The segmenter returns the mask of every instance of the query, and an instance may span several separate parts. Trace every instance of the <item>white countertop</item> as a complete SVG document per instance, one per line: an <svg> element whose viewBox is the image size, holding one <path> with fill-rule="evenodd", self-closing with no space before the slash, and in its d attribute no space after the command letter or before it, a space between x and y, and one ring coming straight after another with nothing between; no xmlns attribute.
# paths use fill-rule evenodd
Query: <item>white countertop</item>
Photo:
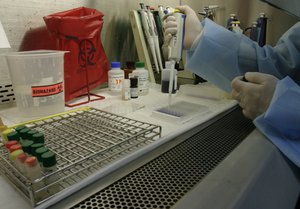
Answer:
<svg viewBox="0 0 300 209"><path fill-rule="evenodd" d="M162 139L167 138L174 137L212 118L236 105L235 101L226 98L226 94L208 84L204 84L204 86L197 85L193 87L195 91L191 91L191 86L188 86L188 92L180 92L172 96L172 104L178 102L182 101L191 103L205 107L205 111L194 114L188 118L188 120L184 122L158 118L153 115L153 110L168 105L168 94L164 94L160 92L160 85L153 85L150 89L149 94L129 101L122 101L120 96L114 96L106 89L97 90L95 93L105 96L105 100L94 101L82 106L88 106L109 111L115 113L134 119L154 124L160 125L162 128ZM19 208L28 209L32 208L29 202L21 196L0 176L0 196L1 204L5 206L6 209L12 209ZM0 115L3 121L7 125L15 125L35 118L20 118L15 104L7 104L5 105L0 105ZM65 108L66 111L72 108ZM85 101L83 98L81 101Z"/></svg>

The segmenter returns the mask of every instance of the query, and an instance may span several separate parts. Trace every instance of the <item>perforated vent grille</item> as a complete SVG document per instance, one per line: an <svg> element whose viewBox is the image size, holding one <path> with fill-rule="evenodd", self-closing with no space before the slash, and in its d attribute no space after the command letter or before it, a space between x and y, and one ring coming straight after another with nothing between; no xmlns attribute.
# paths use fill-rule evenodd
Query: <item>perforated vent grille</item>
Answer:
<svg viewBox="0 0 300 209"><path fill-rule="evenodd" d="M0 104L3 103L7 103L15 101L15 96L13 90L12 84L0 84Z"/></svg>
<svg viewBox="0 0 300 209"><path fill-rule="evenodd" d="M124 209L135 208L170 208L215 167L254 129L252 122L243 117L240 110L237 109L216 122L165 153L156 158L108 187L96 193L73 207L81 209L97 209L120 208Z"/></svg>

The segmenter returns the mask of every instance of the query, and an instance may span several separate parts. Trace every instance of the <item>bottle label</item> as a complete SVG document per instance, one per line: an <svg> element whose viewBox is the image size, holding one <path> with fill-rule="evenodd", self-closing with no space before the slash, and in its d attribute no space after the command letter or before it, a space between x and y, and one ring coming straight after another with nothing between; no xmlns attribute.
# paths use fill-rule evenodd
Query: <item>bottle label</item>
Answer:
<svg viewBox="0 0 300 209"><path fill-rule="evenodd" d="M144 90L149 88L149 85L148 76L143 76L139 75L138 80L138 84L140 91Z"/></svg>
<svg viewBox="0 0 300 209"><path fill-rule="evenodd" d="M121 91L122 89L122 82L124 78L124 76L122 75L110 75L109 78L109 89L112 91Z"/></svg>
<svg viewBox="0 0 300 209"><path fill-rule="evenodd" d="M54 95L63 92L63 83L61 82L59 83L49 85L39 86L33 86L31 87L32 91L32 97L42 97Z"/></svg>
<svg viewBox="0 0 300 209"><path fill-rule="evenodd" d="M138 98L138 88L131 88L130 90L131 98Z"/></svg>

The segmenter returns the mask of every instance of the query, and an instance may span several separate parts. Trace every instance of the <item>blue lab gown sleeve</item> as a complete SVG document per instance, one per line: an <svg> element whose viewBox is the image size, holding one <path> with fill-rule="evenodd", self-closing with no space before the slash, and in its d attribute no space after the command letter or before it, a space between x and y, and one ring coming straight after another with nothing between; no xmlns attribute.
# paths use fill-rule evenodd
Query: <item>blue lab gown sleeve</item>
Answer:
<svg viewBox="0 0 300 209"><path fill-rule="evenodd" d="M279 149L283 153L293 162L300 168L300 100L300 86L295 83L291 78L287 77L278 82L271 102L269 107L266 112L255 119L254 123L258 129L268 137Z"/></svg>
<svg viewBox="0 0 300 209"><path fill-rule="evenodd" d="M195 47L187 52L187 59L186 68L194 72L194 73L215 84L215 85L228 92L231 92L231 82L234 77L242 75L246 72L252 71L271 74L281 79L287 76L289 76L298 83L300 83L300 40L299 36L300 32L300 22L297 23L285 33L274 47L268 46L260 47L258 44L242 34L236 34L208 19L206 19L202 22L203 26L203 32L201 37Z"/></svg>

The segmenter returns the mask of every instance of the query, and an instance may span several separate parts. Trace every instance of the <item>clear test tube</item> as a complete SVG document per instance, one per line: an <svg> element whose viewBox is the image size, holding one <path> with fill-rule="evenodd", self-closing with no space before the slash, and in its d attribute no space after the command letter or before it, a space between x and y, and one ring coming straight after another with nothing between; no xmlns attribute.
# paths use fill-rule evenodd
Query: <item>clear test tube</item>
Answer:
<svg viewBox="0 0 300 209"><path fill-rule="evenodd" d="M22 150L22 146L18 143L16 144L15 144L9 147L9 149L10 153L15 151L18 150Z"/></svg>
<svg viewBox="0 0 300 209"><path fill-rule="evenodd" d="M33 181L34 180L39 178L42 177L41 167L40 166L36 157L34 156L29 156L31 157L27 157L24 163L25 163L25 167L26 175L29 179Z"/></svg>
<svg viewBox="0 0 300 209"><path fill-rule="evenodd" d="M33 182L32 187L33 191L36 191L44 187L44 182L42 181L35 181L38 179L42 177L43 176L41 167L40 166L36 157L35 156L31 156L27 158L24 163L26 176ZM35 193L35 198L39 201L46 198L47 196L46 192L43 190L41 192L37 193Z"/></svg>
<svg viewBox="0 0 300 209"><path fill-rule="evenodd" d="M19 149L17 150L16 150L10 153L9 155L11 162L12 160L13 165L16 165L15 160L16 162L16 160L19 155L24 153L24 151Z"/></svg>
<svg viewBox="0 0 300 209"><path fill-rule="evenodd" d="M57 194L55 193L59 192L59 184L55 183L56 182L59 180L59 176L58 173L54 173L57 171L57 162L55 153L51 152L53 151L49 151L44 153L43 153L41 157L42 158L43 166L42 168L45 174L48 175L49 175L45 180L45 185L49 185L53 183L54 183L53 185L49 187L48 192L50 195Z"/></svg>
<svg viewBox="0 0 300 209"><path fill-rule="evenodd" d="M8 141L5 145L8 150L9 150L10 147L14 145L18 144L20 143L16 140L11 140L13 141Z"/></svg>
<svg viewBox="0 0 300 209"><path fill-rule="evenodd" d="M17 167L23 175L26 175L25 166L25 161L27 158L28 157L26 153L21 153L23 154L18 155L18 157L17 157L15 162Z"/></svg>

